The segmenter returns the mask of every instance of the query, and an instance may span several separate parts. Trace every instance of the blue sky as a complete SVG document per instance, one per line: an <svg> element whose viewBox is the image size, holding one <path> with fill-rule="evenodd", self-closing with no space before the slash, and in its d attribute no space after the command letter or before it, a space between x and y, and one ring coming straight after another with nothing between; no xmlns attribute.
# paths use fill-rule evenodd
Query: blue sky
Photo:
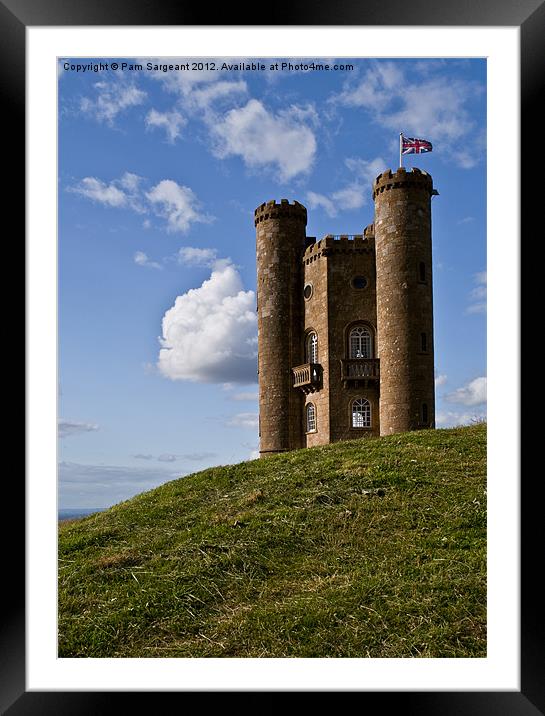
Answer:
<svg viewBox="0 0 545 716"><path fill-rule="evenodd" d="M166 481L211 465L232 463L255 457L258 446L257 420L254 208L265 200L286 198L302 202L309 211L308 236L361 232L373 219L371 181L381 170L398 167L399 131L432 141L433 153L404 158L404 164L429 170L440 195L432 202L437 426L461 425L486 414L486 61L473 59L315 60L322 64L352 65L352 69L321 70L272 69L277 60L199 59L204 69L192 69L193 59L153 58L124 60L141 68L112 70L110 58L59 60L58 256L59 260L59 507L106 507ZM241 63L264 63L265 69L221 68ZM189 63L189 69L164 71L157 65ZM69 67L89 64L84 73ZM290 59L292 65L312 62Z"/></svg>

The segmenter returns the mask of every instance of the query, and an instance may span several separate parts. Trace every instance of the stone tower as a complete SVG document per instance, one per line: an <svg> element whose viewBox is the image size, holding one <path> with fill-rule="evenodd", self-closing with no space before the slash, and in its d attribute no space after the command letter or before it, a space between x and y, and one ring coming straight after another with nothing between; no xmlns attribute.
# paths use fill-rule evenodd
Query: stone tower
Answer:
<svg viewBox="0 0 545 716"><path fill-rule="evenodd" d="M431 176L415 168L411 172L401 168L395 173L387 171L378 176L374 183L377 292L377 315L378 353L380 361L380 415L381 435L435 426L432 278L431 196L436 193Z"/></svg>
<svg viewBox="0 0 545 716"><path fill-rule="evenodd" d="M302 395L292 387L292 367L302 362L301 350L302 312L302 271L301 258L305 249L307 214L306 208L297 202L291 204L286 199L277 204L274 200L263 204L255 210L257 261L258 366L260 419L260 454L281 452L303 447L301 413Z"/></svg>
<svg viewBox="0 0 545 716"><path fill-rule="evenodd" d="M436 193L430 175L418 169L383 172L374 182L375 221L359 235L328 235L319 241L306 235L307 211L300 203L268 201L254 211L257 241L257 289L260 455L269 454L348 439L434 427L434 378L431 246L431 196Z"/></svg>

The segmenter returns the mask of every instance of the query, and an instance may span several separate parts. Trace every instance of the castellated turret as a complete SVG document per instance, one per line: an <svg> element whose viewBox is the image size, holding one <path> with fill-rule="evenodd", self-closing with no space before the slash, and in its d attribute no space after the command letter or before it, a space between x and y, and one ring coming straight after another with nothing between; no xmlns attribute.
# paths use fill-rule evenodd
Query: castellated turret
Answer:
<svg viewBox="0 0 545 716"><path fill-rule="evenodd" d="M257 241L257 287L260 456L343 440L434 427L434 382L431 247L431 196L436 193L430 175L415 168L411 171L384 172L374 181L375 222L356 235L328 235L319 241L306 235L307 211L300 203L286 200L263 203L254 211Z"/></svg>
<svg viewBox="0 0 545 716"><path fill-rule="evenodd" d="M302 362L301 348L302 314L302 273L301 258L305 248L307 216L306 208L297 202L291 204L284 198L278 205L274 200L263 204L255 210L257 261L258 370L260 417L260 454L267 454L285 451L303 447L301 409L302 395L292 387L292 367Z"/></svg>
<svg viewBox="0 0 545 716"><path fill-rule="evenodd" d="M435 426L433 314L431 217L431 197L435 192L431 175L416 169L409 171L401 169L394 173L386 170L374 182L377 289L377 314L378 352L381 370L380 389L380 413L381 435Z"/></svg>

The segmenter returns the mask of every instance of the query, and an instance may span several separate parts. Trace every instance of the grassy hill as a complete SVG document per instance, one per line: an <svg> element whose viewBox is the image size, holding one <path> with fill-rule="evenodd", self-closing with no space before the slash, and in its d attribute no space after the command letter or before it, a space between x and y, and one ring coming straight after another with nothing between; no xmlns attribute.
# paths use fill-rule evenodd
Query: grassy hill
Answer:
<svg viewBox="0 0 545 716"><path fill-rule="evenodd" d="M59 656L65 657L486 657L486 425L454 429L416 432L376 439L345 442L207 470L168 483L95 515L59 527Z"/></svg>

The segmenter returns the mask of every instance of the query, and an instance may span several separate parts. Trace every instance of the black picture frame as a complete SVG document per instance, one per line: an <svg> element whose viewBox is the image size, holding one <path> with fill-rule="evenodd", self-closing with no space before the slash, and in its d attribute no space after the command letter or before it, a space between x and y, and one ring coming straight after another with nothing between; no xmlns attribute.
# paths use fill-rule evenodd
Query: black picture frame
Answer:
<svg viewBox="0 0 545 716"><path fill-rule="evenodd" d="M521 224L521 238L524 228L540 226L536 214L542 205L536 194L542 192L536 147L543 132L537 124L541 117L539 103L544 94L545 40L545 2L541 0L482 0L478 2L443 0L414 0L410 4L401 0L331 3L301 2L264 5L261 16L248 14L247 6L226 4L214 8L214 22L210 24L211 8L172 0L111 0L107 3L76 0L0 0L0 85L3 96L2 106L9 109L9 143L18 148L17 160L10 165L10 182L6 204L15 215L24 215L25 92L25 31L28 26L145 25L153 26L234 25L473 26L515 26L520 28L521 91ZM485 714L532 716L545 713L545 654L541 621L542 597L537 584L542 556L541 521L537 514L541 502L535 496L531 473L523 475L520 459L521 495L521 597L520 692L362 692L365 708L380 698L380 708L407 714L442 716ZM158 712L157 697L184 697L185 693L125 692L27 692L25 685L25 561L23 480L12 477L11 512L23 517L9 527L9 544L6 536L4 605L0 635L0 712L15 716L26 714L100 714L127 709L127 696L137 697L139 708ZM505 147L489 147L489 151L506 151ZM520 250L513 236L513 252ZM512 147L517 138L508 138ZM520 425L515 429L522 436ZM511 375L509 381L520 379Z"/></svg>

